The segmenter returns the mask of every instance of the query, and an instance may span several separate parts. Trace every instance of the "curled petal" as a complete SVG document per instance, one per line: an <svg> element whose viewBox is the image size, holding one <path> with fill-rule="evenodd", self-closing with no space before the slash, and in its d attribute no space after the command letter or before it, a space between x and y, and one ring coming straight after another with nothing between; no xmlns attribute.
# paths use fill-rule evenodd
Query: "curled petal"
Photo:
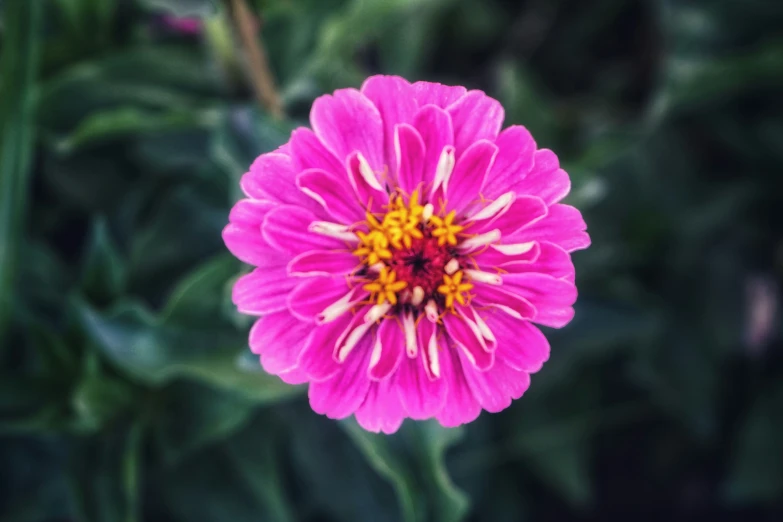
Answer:
<svg viewBox="0 0 783 522"><path fill-rule="evenodd" d="M263 367L268 373L277 375L289 372L296 368L299 356L304 347L305 341L311 330L310 326L300 321L286 310L276 313L268 314L257 320L251 329L249 337L249 343L252 351L260 356L260 360Z"/></svg>
<svg viewBox="0 0 783 522"><path fill-rule="evenodd" d="M494 361L494 354L488 347L484 338L478 326L472 319L460 313L456 314L447 314L444 318L444 324L450 337L470 362L470 364L480 371L484 371L490 368Z"/></svg>
<svg viewBox="0 0 783 522"><path fill-rule="evenodd" d="M413 124L421 137L425 148L425 154L422 165L422 182L426 191L432 188L435 179L435 175L443 150L449 146L454 146L453 130L450 116L442 109L434 105L426 105L421 107L414 117Z"/></svg>
<svg viewBox="0 0 783 522"><path fill-rule="evenodd" d="M313 382L309 385L308 395L311 407L315 412L334 419L339 419L347 417L356 411L365 400L371 382L367 374L367 367L370 355L370 339L365 337L332 377L323 381Z"/></svg>
<svg viewBox="0 0 783 522"><path fill-rule="evenodd" d="M504 110L499 102L488 96L481 91L475 90L469 92L450 105L446 109L450 115L453 123L455 144L458 156L472 144L480 140L494 141L498 135L504 118Z"/></svg>
<svg viewBox="0 0 783 522"><path fill-rule="evenodd" d="M503 284L510 288L535 306L536 312L533 322L555 328L564 327L573 317L574 311L572 306L577 296L577 290L573 283L544 274L532 273L510 273L503 276Z"/></svg>
<svg viewBox="0 0 783 522"><path fill-rule="evenodd" d="M409 82L399 76L373 76L365 81L361 88L361 92L376 106L383 120L384 164L388 166L391 173L396 173L398 168L397 157L395 153L395 127L399 124L406 124L411 122L418 105L415 99L413 88Z"/></svg>
<svg viewBox="0 0 783 522"><path fill-rule="evenodd" d="M371 383L364 401L355 414L358 424L368 431L376 433L382 432L388 434L395 433L401 425L406 415L396 389L396 383L391 379Z"/></svg>
<svg viewBox="0 0 783 522"><path fill-rule="evenodd" d="M234 285L232 292L232 300L240 312L252 315L261 315L285 310L288 294L295 288L296 280L288 277L285 268L281 267L276 269L256 269L252 272L239 278Z"/></svg>
<svg viewBox="0 0 783 522"><path fill-rule="evenodd" d="M267 213L261 229L264 240L275 249L286 254L295 255L311 250L345 249L345 245L338 240L314 233L309 230L309 225L315 221L315 216L306 210L295 206L281 206Z"/></svg>
<svg viewBox="0 0 783 522"><path fill-rule="evenodd" d="M406 194L410 194L419 187L423 182L423 171L425 155L425 146L421 137L418 133L415 128L407 124L400 124L395 127L394 143L395 147L397 171L397 181L398 185Z"/></svg>
<svg viewBox="0 0 783 522"><path fill-rule="evenodd" d="M385 163L383 148L384 141L382 117L375 105L363 94L354 89L339 89L332 95L323 95L314 101L310 115L311 124L320 141L338 158L345 158L354 151L359 151L367 160L374 171L382 171Z"/></svg>
<svg viewBox="0 0 783 522"><path fill-rule="evenodd" d="M373 344L372 353L369 366L369 375L372 380L383 380L389 378L396 370L403 357L404 335L402 329L395 321L385 320L379 326L376 338Z"/></svg>
<svg viewBox="0 0 783 522"><path fill-rule="evenodd" d="M340 302L346 295L350 296L337 314L331 313L328 319L333 320L349 311L352 304L361 300L367 293L354 292L343 277L312 277L300 281L294 280L296 286L291 292L287 300L287 306L291 313L302 321L309 322L329 322L323 320L322 315L327 309Z"/></svg>
<svg viewBox="0 0 783 522"><path fill-rule="evenodd" d="M377 213L382 213L388 203L388 193L383 189L382 183L372 171L369 165L361 154L356 152L348 156L347 165L347 169L350 183L363 209Z"/></svg>
<svg viewBox="0 0 783 522"><path fill-rule="evenodd" d="M449 208L455 210L459 213L478 200L482 189L497 152L497 147L489 141L483 140L474 143L464 151L457 161L452 174L445 182L447 203Z"/></svg>
<svg viewBox="0 0 783 522"><path fill-rule="evenodd" d="M523 296L516 293L514 289L507 289L503 286L499 286L476 282L474 291L476 292L475 303L485 306L496 307L508 314L521 319L534 319L537 315L537 310L533 303ZM504 276L504 284L505 286L506 276Z"/></svg>
<svg viewBox="0 0 783 522"><path fill-rule="evenodd" d="M537 197L533 196L517 196L504 212L491 219L477 222L473 230L478 233L483 232L487 230L498 229L504 238L514 237L517 232L533 225L547 216L548 210L544 201ZM504 242L509 242L507 238Z"/></svg>
<svg viewBox="0 0 783 522"><path fill-rule="evenodd" d="M540 255L536 258L534 262L512 261L503 265L503 269L508 272L515 273L519 273L532 272L545 274L574 283L575 275L574 266L570 255L562 248L552 243L546 242L540 242Z"/></svg>
<svg viewBox="0 0 783 522"><path fill-rule="evenodd" d="M297 186L306 194L321 205L334 219L338 223L351 224L364 219L364 209L352 192L345 189L344 177L339 177L324 170L318 169L308 169L299 174L296 179Z"/></svg>

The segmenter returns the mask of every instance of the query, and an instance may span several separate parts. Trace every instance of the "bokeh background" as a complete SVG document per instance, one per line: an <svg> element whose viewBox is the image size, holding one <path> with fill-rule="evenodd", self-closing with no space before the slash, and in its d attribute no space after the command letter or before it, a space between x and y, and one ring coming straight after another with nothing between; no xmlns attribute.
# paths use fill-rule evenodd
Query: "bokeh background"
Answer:
<svg viewBox="0 0 783 522"><path fill-rule="evenodd" d="M393 522L625 520L783 521L783 356L780 304L783 251L783 2L760 0L0 0L2 47L0 82L0 522L258 522ZM574 184L568 201L583 210L594 242L589 250L574 254L580 293L575 320L563 330L549 332L553 354L524 397L507 410L454 430L409 421L392 437L367 434L351 420L335 422L310 412L304 391L264 374L245 344L251 319L237 314L230 302L230 284L245 269L224 248L220 235L230 207L239 197L238 180L256 155L277 148L306 117L313 98L339 87L356 86L374 72L481 88L506 105L506 123L527 125L541 146L557 151Z"/></svg>

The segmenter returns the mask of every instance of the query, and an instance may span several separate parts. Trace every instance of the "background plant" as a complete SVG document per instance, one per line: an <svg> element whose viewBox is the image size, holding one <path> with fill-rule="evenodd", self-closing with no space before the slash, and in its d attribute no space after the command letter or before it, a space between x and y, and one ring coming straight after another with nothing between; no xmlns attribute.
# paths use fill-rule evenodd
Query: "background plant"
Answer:
<svg viewBox="0 0 783 522"><path fill-rule="evenodd" d="M235 3L198 0L2 0L0 93L0 521L308 521L607 520L614 516L777 520L783 511L783 394L780 317L783 104L783 3L763 0L263 0L248 2L287 116L274 117L262 106L245 58L248 43L237 37ZM409 420L393 438L367 434L350 421L334 422L311 413L301 390L264 374L245 344L250 320L235 313L229 297L230 283L243 269L225 250L219 235L238 192L238 179L254 157L283 143L291 129L305 122L314 97L379 72L482 88L506 106L507 122L527 125L541 146L556 150L573 179L572 203L583 209L593 240L592 248L575 256L581 293L574 322L563 330L550 332L553 355L527 394L506 411L453 431ZM196 17L191 31L172 22L176 17Z"/></svg>

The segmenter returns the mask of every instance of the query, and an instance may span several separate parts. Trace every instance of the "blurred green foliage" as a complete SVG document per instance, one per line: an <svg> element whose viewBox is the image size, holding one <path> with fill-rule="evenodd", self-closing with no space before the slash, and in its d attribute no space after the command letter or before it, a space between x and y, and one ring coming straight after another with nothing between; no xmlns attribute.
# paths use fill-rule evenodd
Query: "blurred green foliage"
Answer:
<svg viewBox="0 0 783 522"><path fill-rule="evenodd" d="M433 521L606 520L616 516L675 520L783 517L783 355L778 301L783 270L783 148L783 3L772 0L263 0L251 1L289 118L276 122L254 103L225 2L204 0L2 0L0 81L0 522L275 521ZM352 421L334 422L311 413L302 390L264 374L245 344L251 320L234 312L228 291L243 267L226 252L219 234L239 193L238 178L256 156L285 142L291 129L305 122L314 97L380 72L483 89L505 103L507 122L527 125L542 147L555 149L573 178L572 203L583 209L595 244L574 256L581 295L572 325L549 333L553 355L524 398L505 411L456 430L410 421L392 438L365 433ZM162 16L201 16L197 31L184 31Z"/></svg>

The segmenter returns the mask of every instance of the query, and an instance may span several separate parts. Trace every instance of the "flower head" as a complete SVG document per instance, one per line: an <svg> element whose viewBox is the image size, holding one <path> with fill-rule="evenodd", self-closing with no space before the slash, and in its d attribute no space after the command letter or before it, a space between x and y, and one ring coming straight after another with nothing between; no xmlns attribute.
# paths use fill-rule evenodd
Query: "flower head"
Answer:
<svg viewBox="0 0 783 522"><path fill-rule="evenodd" d="M503 108L483 92L425 82L410 83L398 77L373 76L359 90L343 89L315 100L311 113L312 129L298 128L284 147L259 157L240 181L247 198L237 202L222 236L231 252L256 268L236 282L232 296L240 312L261 316L250 331L250 345L267 371L290 383L309 383L309 399L314 411L336 419L353 415L369 431L395 432L405 418L435 418L446 427L475 420L482 409L497 413L522 395L549 355L549 344L535 324L561 328L572 319L576 290L570 252L589 246L585 223L577 209L559 202L570 192L569 178L551 151L538 148L525 127L511 126L501 132Z"/></svg>

